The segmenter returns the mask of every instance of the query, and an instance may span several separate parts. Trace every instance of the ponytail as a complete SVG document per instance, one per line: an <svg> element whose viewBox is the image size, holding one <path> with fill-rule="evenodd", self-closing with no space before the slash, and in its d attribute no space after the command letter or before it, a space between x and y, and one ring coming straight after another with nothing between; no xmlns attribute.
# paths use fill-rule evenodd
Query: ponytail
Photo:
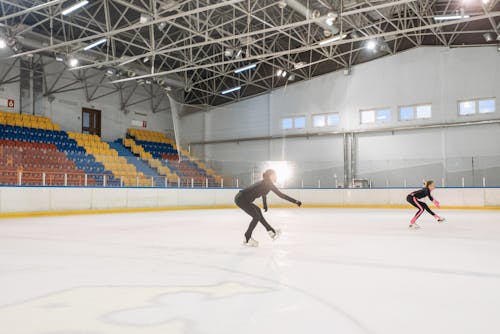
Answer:
<svg viewBox="0 0 500 334"><path fill-rule="evenodd" d="M428 188L428 187L434 183L434 181L430 180L426 181L424 181L424 187Z"/></svg>

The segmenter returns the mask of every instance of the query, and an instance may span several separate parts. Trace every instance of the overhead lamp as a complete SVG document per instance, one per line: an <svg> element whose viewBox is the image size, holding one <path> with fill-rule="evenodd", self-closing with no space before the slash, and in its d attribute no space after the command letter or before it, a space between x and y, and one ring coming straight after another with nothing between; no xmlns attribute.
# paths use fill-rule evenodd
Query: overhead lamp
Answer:
<svg viewBox="0 0 500 334"><path fill-rule="evenodd" d="M145 83L143 79L139 79L137 82L137 83L139 86L143 86Z"/></svg>
<svg viewBox="0 0 500 334"><path fill-rule="evenodd" d="M107 68L106 75L108 76L112 76L116 74L116 70L111 68L109 68L108 70Z"/></svg>
<svg viewBox="0 0 500 334"><path fill-rule="evenodd" d="M483 4L485 4L485 5L489 3L491 1L489 0L482 0Z"/></svg>
<svg viewBox="0 0 500 334"><path fill-rule="evenodd" d="M235 57L237 59L241 58L242 54L242 50L241 48L237 50Z"/></svg>
<svg viewBox="0 0 500 334"><path fill-rule="evenodd" d="M330 12L327 15L327 20L326 18L325 23L329 26L333 26L333 25L336 20L338 16L336 13Z"/></svg>
<svg viewBox="0 0 500 334"><path fill-rule="evenodd" d="M221 92L221 94L225 95L233 92L238 91L241 89L241 86L237 86L239 87L235 87Z"/></svg>
<svg viewBox="0 0 500 334"><path fill-rule="evenodd" d="M246 66L235 70L234 73L236 74L246 71L253 69L258 65L256 64L251 64Z"/></svg>
<svg viewBox="0 0 500 334"><path fill-rule="evenodd" d="M7 43L3 38L1 39L0 40L0 49L3 49L7 47Z"/></svg>
<svg viewBox="0 0 500 334"><path fill-rule="evenodd" d="M137 74L133 71L128 71L127 73L128 77L135 77L136 75Z"/></svg>
<svg viewBox="0 0 500 334"><path fill-rule="evenodd" d="M65 9L60 13L65 16L83 7L89 3L89 1L88 0L84 0L84 1L79 2Z"/></svg>
<svg viewBox="0 0 500 334"><path fill-rule="evenodd" d="M164 90L168 92L172 90L171 86L167 86L163 89L166 89Z"/></svg>
<svg viewBox="0 0 500 334"><path fill-rule="evenodd" d="M55 57L55 60L58 62L64 62L64 58L62 56L58 55Z"/></svg>
<svg viewBox="0 0 500 334"><path fill-rule="evenodd" d="M166 24L165 22L161 22L158 26L158 28L161 32L162 31L165 29L166 25Z"/></svg>
<svg viewBox="0 0 500 334"><path fill-rule="evenodd" d="M105 38L103 38L93 43L86 46L86 47L82 50L87 51L95 47L105 43L107 42L107 39Z"/></svg>
<svg viewBox="0 0 500 334"><path fill-rule="evenodd" d="M68 62L70 67L75 67L79 64L79 60L75 58L70 58Z"/></svg>
<svg viewBox="0 0 500 334"><path fill-rule="evenodd" d="M284 70L281 74L282 77L286 77L287 76L287 72L285 71Z"/></svg>
<svg viewBox="0 0 500 334"><path fill-rule="evenodd" d="M227 58L231 58L233 56L234 52L234 50L229 48L227 49L225 49L224 52L224 56Z"/></svg>
<svg viewBox="0 0 500 334"><path fill-rule="evenodd" d="M368 40L366 43L365 47L369 50L374 51L375 51L377 44L378 43L374 40Z"/></svg>
<svg viewBox="0 0 500 334"><path fill-rule="evenodd" d="M298 62L294 64L294 69L298 70L299 69L304 68L306 65L306 63L302 61Z"/></svg>
<svg viewBox="0 0 500 334"><path fill-rule="evenodd" d="M492 33L490 32L486 32L488 33L483 34L483 38L484 38L486 42L492 42L494 39L494 37Z"/></svg>
<svg viewBox="0 0 500 334"><path fill-rule="evenodd" d="M468 15L463 14L461 15L444 15L434 16L434 20L437 21L445 21L463 19L471 17Z"/></svg>
<svg viewBox="0 0 500 334"><path fill-rule="evenodd" d="M343 39L347 37L347 34L343 34L341 35L337 35L333 37L329 38L319 42L319 44L320 46L332 43Z"/></svg>
<svg viewBox="0 0 500 334"><path fill-rule="evenodd" d="M150 85L152 84L152 81L151 80L147 80L146 79L145 84Z"/></svg>
<svg viewBox="0 0 500 334"><path fill-rule="evenodd" d="M147 57L143 58L143 63L147 63L150 59L150 57Z"/></svg>
<svg viewBox="0 0 500 334"><path fill-rule="evenodd" d="M147 23L151 21L152 21L152 17L149 15L142 13L140 16L140 23L143 24Z"/></svg>
<svg viewBox="0 0 500 334"><path fill-rule="evenodd" d="M281 70L280 68L276 73L277 76L281 76L283 72L282 68Z"/></svg>

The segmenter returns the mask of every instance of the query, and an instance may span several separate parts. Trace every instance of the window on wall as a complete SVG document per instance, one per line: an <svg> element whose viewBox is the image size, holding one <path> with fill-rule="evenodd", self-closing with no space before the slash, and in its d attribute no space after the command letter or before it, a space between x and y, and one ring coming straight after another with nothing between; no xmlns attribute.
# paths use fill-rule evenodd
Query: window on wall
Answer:
<svg viewBox="0 0 500 334"><path fill-rule="evenodd" d="M331 114L315 115L313 117L313 126L316 127L332 127L338 125L340 120L340 117L338 113L329 113Z"/></svg>
<svg viewBox="0 0 500 334"><path fill-rule="evenodd" d="M282 121L282 129L285 130L292 129L293 127L293 118L283 118Z"/></svg>
<svg viewBox="0 0 500 334"><path fill-rule="evenodd" d="M424 104L420 105L403 106L399 107L399 121L408 121L418 119L430 119L432 116L432 104Z"/></svg>
<svg viewBox="0 0 500 334"><path fill-rule="evenodd" d="M389 109L379 109L381 110L376 110L376 117L377 123L382 122L386 122L390 121L391 117L391 110Z"/></svg>
<svg viewBox="0 0 500 334"><path fill-rule="evenodd" d="M406 121L415 119L414 118L414 107L412 106L407 106L403 107L400 107L399 110L399 117L401 121Z"/></svg>
<svg viewBox="0 0 500 334"><path fill-rule="evenodd" d="M339 124L340 120L340 115L337 113L327 114L327 125L330 126L336 126Z"/></svg>
<svg viewBox="0 0 500 334"><path fill-rule="evenodd" d="M492 113L496 111L496 100L493 98L486 98L484 99L479 99L463 101L460 101L458 105L459 109L459 115L464 116L478 114Z"/></svg>
<svg viewBox="0 0 500 334"><path fill-rule="evenodd" d="M281 126L283 130L298 129L304 129L306 125L306 117L304 116L298 116L296 117L290 117L282 118L281 121Z"/></svg>
<svg viewBox="0 0 500 334"><path fill-rule="evenodd" d="M417 105L416 108L416 118L419 119L428 119L432 118L432 105L428 104L424 105Z"/></svg>
<svg viewBox="0 0 500 334"><path fill-rule="evenodd" d="M468 115L475 114L476 112L476 106L475 101L463 101L459 103L459 114L462 115Z"/></svg>
<svg viewBox="0 0 500 334"><path fill-rule="evenodd" d="M304 129L306 124L306 118L303 116L299 117L295 117L294 120L294 127L297 129Z"/></svg>
<svg viewBox="0 0 500 334"><path fill-rule="evenodd" d="M326 125L326 115L314 115L313 118L313 126L316 127L325 127Z"/></svg>
<svg viewBox="0 0 500 334"><path fill-rule="evenodd" d="M478 109L479 113L491 113L495 112L496 107L495 104L495 99L486 99L482 100L479 100L478 103Z"/></svg>
<svg viewBox="0 0 500 334"><path fill-rule="evenodd" d="M373 110L366 110L360 112L360 116L361 124L367 124L374 123L375 121L375 111Z"/></svg>
<svg viewBox="0 0 500 334"><path fill-rule="evenodd" d="M360 114L360 118L361 124L380 123L382 123L390 121L391 117L391 109L385 108L384 109L366 110L361 111Z"/></svg>

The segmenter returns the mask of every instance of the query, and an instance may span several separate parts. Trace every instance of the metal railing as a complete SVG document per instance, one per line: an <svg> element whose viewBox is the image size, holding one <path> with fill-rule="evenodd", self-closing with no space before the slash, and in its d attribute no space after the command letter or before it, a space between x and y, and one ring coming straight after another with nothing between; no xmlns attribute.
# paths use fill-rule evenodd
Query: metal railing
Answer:
<svg viewBox="0 0 500 334"><path fill-rule="evenodd" d="M156 177L152 176L140 177L115 177L110 174L88 174L82 173L60 172L24 171L18 171L0 170L0 185L9 186L49 186L72 187L140 187L163 188L223 188L224 184L223 179L220 183L211 178L199 177L182 177L174 179L170 179L166 177Z"/></svg>

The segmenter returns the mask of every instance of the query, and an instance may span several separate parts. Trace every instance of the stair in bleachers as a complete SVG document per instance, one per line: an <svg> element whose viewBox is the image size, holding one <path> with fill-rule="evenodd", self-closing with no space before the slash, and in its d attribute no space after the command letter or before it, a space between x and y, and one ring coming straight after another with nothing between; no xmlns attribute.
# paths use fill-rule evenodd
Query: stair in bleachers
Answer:
<svg viewBox="0 0 500 334"><path fill-rule="evenodd" d="M126 158L119 156L118 152L110 147L108 143L102 141L99 136L93 135L70 132L68 132L68 136L76 141L79 146L85 149L86 152L94 156L96 160L104 165L106 169L111 171L116 179L119 180L120 185L122 184L126 186L151 186L151 179L146 177L142 172L137 171L136 167L128 162Z"/></svg>
<svg viewBox="0 0 500 334"><path fill-rule="evenodd" d="M177 147L173 140L168 138L162 133L136 129L129 129L127 135L131 138L135 139L135 143L154 158L160 160L162 165L174 172L182 178L192 179L198 184L202 184L207 180L212 185L220 184L220 179L213 170L208 169L203 163L195 160L188 152ZM180 154L181 161L179 161L179 150Z"/></svg>
<svg viewBox="0 0 500 334"><path fill-rule="evenodd" d="M129 163L134 165L138 172L142 172L144 175L156 177L161 177L158 173L147 164L140 159L140 157L135 156L132 152L122 145L121 140L119 139L114 142L108 142L110 147L118 152L119 156L126 158Z"/></svg>
<svg viewBox="0 0 500 334"><path fill-rule="evenodd" d="M155 158L149 153L145 151L143 147L137 144L133 139L129 138L123 138L122 141L123 145L130 150L133 154L137 155L140 159L146 163L152 168L157 170L159 175L167 177L170 183L178 182L179 176L171 171L168 167L162 164L161 160Z"/></svg>

